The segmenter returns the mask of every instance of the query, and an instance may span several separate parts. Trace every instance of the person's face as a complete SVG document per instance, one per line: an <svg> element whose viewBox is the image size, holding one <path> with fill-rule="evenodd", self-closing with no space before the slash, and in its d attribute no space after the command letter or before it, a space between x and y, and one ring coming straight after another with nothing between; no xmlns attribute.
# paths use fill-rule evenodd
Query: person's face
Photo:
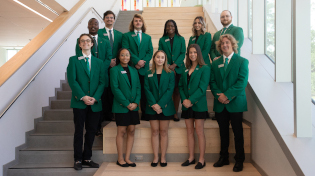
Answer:
<svg viewBox="0 0 315 176"><path fill-rule="evenodd" d="M92 19L89 23L88 25L89 33L93 35L97 34L97 32L99 29L99 24L97 20L96 19Z"/></svg>
<svg viewBox="0 0 315 176"><path fill-rule="evenodd" d="M106 26L110 26L114 24L115 21L114 16L113 14L109 14L106 16L105 17L104 21Z"/></svg>
<svg viewBox="0 0 315 176"><path fill-rule="evenodd" d="M189 59L193 62L197 60L197 52L195 48L193 47L189 49Z"/></svg>
<svg viewBox="0 0 315 176"><path fill-rule="evenodd" d="M197 31L201 30L202 26L202 25L199 19L197 19L194 21L194 25L193 26L196 31Z"/></svg>
<svg viewBox="0 0 315 176"><path fill-rule="evenodd" d="M165 57L164 53L160 52L158 52L154 59L155 64L158 66L163 66L163 65L165 62Z"/></svg>
<svg viewBox="0 0 315 176"><path fill-rule="evenodd" d="M221 49L224 55L226 56L230 55L233 51L232 45L230 40L228 38L224 37L222 40L221 45Z"/></svg>
<svg viewBox="0 0 315 176"><path fill-rule="evenodd" d="M141 18L134 18L133 23L135 29L137 30L141 30L141 29L143 25L143 20L142 22Z"/></svg>
<svg viewBox="0 0 315 176"><path fill-rule="evenodd" d="M175 26L173 22L168 22L166 26L166 30L167 34L174 34L175 32Z"/></svg>
<svg viewBox="0 0 315 176"><path fill-rule="evenodd" d="M125 65L129 63L130 59L130 54L128 50L124 49L120 52L120 54L119 59L121 64L124 64Z"/></svg>
<svg viewBox="0 0 315 176"><path fill-rule="evenodd" d="M232 17L230 13L228 12L230 11L223 11L220 16L221 23L224 27L225 26L229 25L232 21Z"/></svg>
<svg viewBox="0 0 315 176"><path fill-rule="evenodd" d="M90 37L86 36L82 36L79 40L80 41L79 45L82 50L86 50L91 49L91 48L93 45L93 44Z"/></svg>

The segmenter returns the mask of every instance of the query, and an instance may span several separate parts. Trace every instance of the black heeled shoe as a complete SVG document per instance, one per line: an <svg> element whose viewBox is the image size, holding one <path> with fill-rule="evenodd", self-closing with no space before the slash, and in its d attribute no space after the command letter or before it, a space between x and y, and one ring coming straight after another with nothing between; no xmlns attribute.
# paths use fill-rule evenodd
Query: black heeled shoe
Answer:
<svg viewBox="0 0 315 176"><path fill-rule="evenodd" d="M130 163L132 164L127 163L128 165L128 166L132 167L136 167L136 164L134 163Z"/></svg>
<svg viewBox="0 0 315 176"><path fill-rule="evenodd" d="M160 166L162 167L166 167L167 166L167 162L164 163L160 162Z"/></svg>
<svg viewBox="0 0 315 176"><path fill-rule="evenodd" d="M156 167L158 165L158 161L157 163L153 163L152 161L151 165L152 167Z"/></svg>
<svg viewBox="0 0 315 176"><path fill-rule="evenodd" d="M128 163L122 164L120 164L117 160L116 164L122 167L129 167Z"/></svg>
<svg viewBox="0 0 315 176"><path fill-rule="evenodd" d="M195 158L192 162L188 162L190 161L188 160L181 164L181 166L188 166L192 164L195 164Z"/></svg>

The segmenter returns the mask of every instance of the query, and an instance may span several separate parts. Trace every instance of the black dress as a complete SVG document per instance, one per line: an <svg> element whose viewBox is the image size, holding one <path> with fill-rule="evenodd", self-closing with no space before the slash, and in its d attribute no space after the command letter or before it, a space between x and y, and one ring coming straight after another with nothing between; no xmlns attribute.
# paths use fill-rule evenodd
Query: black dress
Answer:
<svg viewBox="0 0 315 176"><path fill-rule="evenodd" d="M151 115L153 114L147 114L147 115L149 118L149 120L172 120L174 117L174 115L168 116L166 116L162 113L158 114ZM157 74L158 81L158 85L160 85L160 82L161 74Z"/></svg>
<svg viewBox="0 0 315 176"><path fill-rule="evenodd" d="M208 113L207 111L201 112L193 111L192 107L188 108L187 110L183 110L182 113L181 118L188 119L192 118L197 119L206 119L208 117ZM191 75L190 76L188 72L187 77L187 84L188 82L187 87L189 84L189 83Z"/></svg>
<svg viewBox="0 0 315 176"><path fill-rule="evenodd" d="M118 126L124 126L135 125L140 124L140 120L139 116L138 111L129 111L126 113L115 113L115 118L117 127ZM131 77L130 72L128 67L123 67L124 71L125 70L129 80L131 86Z"/></svg>

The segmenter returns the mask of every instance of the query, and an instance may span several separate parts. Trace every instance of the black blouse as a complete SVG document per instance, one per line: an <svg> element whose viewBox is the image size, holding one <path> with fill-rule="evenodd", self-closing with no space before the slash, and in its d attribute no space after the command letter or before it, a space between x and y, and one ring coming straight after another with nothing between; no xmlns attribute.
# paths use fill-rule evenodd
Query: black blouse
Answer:
<svg viewBox="0 0 315 176"><path fill-rule="evenodd" d="M128 67L123 67L124 71L125 70L129 80L131 86L131 77L130 72Z"/></svg>

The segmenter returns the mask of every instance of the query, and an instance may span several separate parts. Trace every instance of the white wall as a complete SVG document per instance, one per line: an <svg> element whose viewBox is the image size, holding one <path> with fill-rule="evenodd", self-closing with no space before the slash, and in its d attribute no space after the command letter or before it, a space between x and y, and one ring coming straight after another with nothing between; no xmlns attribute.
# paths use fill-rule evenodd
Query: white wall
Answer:
<svg viewBox="0 0 315 176"><path fill-rule="evenodd" d="M0 120L0 139L1 143L0 148L0 175L3 175L3 165L15 159L15 147L19 146L25 143L25 132L34 129L34 119L42 116L42 107L49 105L49 97L55 96L55 88L60 87L60 80L64 80L69 57L75 54L75 48L76 40L81 33L87 33L87 23L89 19L97 16L90 12L75 31L58 51L47 65L7 112ZM18 93L49 57L62 42L83 16L91 7L95 7L101 15L113 5L114 0L107 0L107 6L104 6L104 0L87 0L77 11L52 37L8 80L0 87L0 95L1 99L0 110L3 110ZM100 23L100 27L104 27L104 23Z"/></svg>
<svg viewBox="0 0 315 176"><path fill-rule="evenodd" d="M80 0L54 0L66 9L66 10L70 11L72 7L76 5L79 1Z"/></svg>
<svg viewBox="0 0 315 176"><path fill-rule="evenodd" d="M0 67L6 62L7 54L7 50L4 48L0 47Z"/></svg>

